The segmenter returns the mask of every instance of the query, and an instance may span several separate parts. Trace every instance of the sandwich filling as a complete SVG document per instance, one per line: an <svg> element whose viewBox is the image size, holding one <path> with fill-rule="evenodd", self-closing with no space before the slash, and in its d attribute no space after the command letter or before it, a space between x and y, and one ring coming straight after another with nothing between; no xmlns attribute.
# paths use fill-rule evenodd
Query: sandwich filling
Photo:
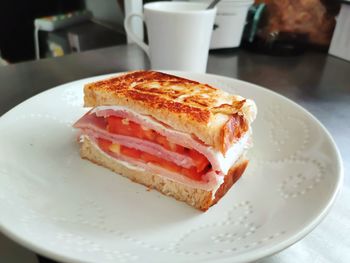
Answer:
<svg viewBox="0 0 350 263"><path fill-rule="evenodd" d="M235 164L250 145L250 140L251 130L249 129L226 151L225 155L212 147L205 144L192 135L178 131L163 123L158 121L150 116L139 114L125 107L117 106L98 106L91 110L75 123L74 127L80 129L82 138L87 139L104 154L120 162L128 163L134 167L140 169L165 176L171 180L194 187L206 190L212 190L217 188L223 181L224 177L232 166Z"/></svg>

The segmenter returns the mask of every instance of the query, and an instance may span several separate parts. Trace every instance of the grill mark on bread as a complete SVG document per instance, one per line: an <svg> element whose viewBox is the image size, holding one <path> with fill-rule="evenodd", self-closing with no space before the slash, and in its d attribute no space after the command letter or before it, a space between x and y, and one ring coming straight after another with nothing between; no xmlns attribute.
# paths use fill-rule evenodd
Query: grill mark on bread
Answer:
<svg viewBox="0 0 350 263"><path fill-rule="evenodd" d="M156 109L160 109L165 108L170 111L174 113L180 113L186 114L190 116L194 119L199 122L208 122L210 117L210 113L208 110L204 110L171 100L165 100L157 95L150 93L141 93L133 90L129 90L126 97L129 97L137 101L142 101L142 103L147 105Z"/></svg>
<svg viewBox="0 0 350 263"><path fill-rule="evenodd" d="M201 84L195 81L190 80L162 73L150 71L138 71L132 73L89 84L87 86L95 89L102 89L109 92L113 92L120 97L130 98L136 101L142 101L143 104L159 109L160 108L165 108L174 113L184 114L189 115L194 121L208 123L212 114L207 107L211 104L216 102L216 99L202 97L200 95L192 95L201 92L210 93L214 93L218 90L206 84ZM177 98L188 95L191 95L183 100L182 103L176 101Z"/></svg>
<svg viewBox="0 0 350 263"><path fill-rule="evenodd" d="M216 107L214 107L212 108L212 112L217 113L221 113L229 115L237 112L241 110L243 106L246 101L245 99L238 101L234 101L230 104L222 104Z"/></svg>

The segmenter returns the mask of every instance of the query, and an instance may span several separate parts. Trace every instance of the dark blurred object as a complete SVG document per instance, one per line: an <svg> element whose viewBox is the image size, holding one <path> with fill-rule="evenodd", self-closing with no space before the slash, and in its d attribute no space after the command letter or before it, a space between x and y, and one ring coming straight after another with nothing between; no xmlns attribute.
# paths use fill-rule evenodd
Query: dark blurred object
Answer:
<svg viewBox="0 0 350 263"><path fill-rule="evenodd" d="M20 61L34 59L35 56L34 51L34 40L33 36L34 28L33 20L37 17L52 15L59 13L63 13L83 8L84 4L83 0L40 0L28 1L13 0L9 1L0 1L0 47L3 57L10 62L18 62Z"/></svg>
<svg viewBox="0 0 350 263"><path fill-rule="evenodd" d="M261 53L278 56L289 56L300 55L306 50L307 46L305 43L308 37L304 34L289 33L281 32L275 34L271 34L265 39L257 36L253 42L244 42L243 47L249 50L257 53Z"/></svg>
<svg viewBox="0 0 350 263"><path fill-rule="evenodd" d="M120 31L112 30L113 29L91 22L78 25L72 27L67 30L68 34L68 39L70 46L72 52L77 52L116 45L121 44L126 44L126 37L125 33L121 28Z"/></svg>
<svg viewBox="0 0 350 263"><path fill-rule="evenodd" d="M273 55L296 55L301 53L306 49L310 47L327 52L335 26L335 17L339 10L339 2L328 0L256 0L255 6L251 9L248 24L249 35L245 34L243 46L253 51L267 53ZM257 6L264 4L264 10L257 15ZM254 24L259 23L256 30L251 29Z"/></svg>
<svg viewBox="0 0 350 263"><path fill-rule="evenodd" d="M267 19L265 27L261 30L261 36L268 36L272 33L277 32L281 32L297 34L306 34L309 43L324 46L329 46L335 25L335 17L338 12L340 7L339 2L332 0L256 0L256 3L264 2L267 6L266 11Z"/></svg>
<svg viewBox="0 0 350 263"><path fill-rule="evenodd" d="M281 32L272 32L268 35L261 36L261 28L264 28L266 24L266 11L267 11L265 2L258 4L254 4L250 9L248 13L246 26L244 31L242 47L249 50L253 52L279 56L283 56L298 55L303 53L307 39L306 34L291 33Z"/></svg>
<svg viewBox="0 0 350 263"><path fill-rule="evenodd" d="M248 11L246 24L243 35L243 38L251 44L254 40L258 31L259 27L261 24L262 17L266 9L266 4L262 3L258 4L255 4L250 7L249 11Z"/></svg>
<svg viewBox="0 0 350 263"><path fill-rule="evenodd" d="M118 31L91 21L75 25L74 25L58 30L42 34L42 40L44 52L46 57L53 57L62 56L74 52L78 52L121 44L126 44L126 39L125 32L121 29Z"/></svg>
<svg viewBox="0 0 350 263"><path fill-rule="evenodd" d="M39 263L59 263L48 258L40 256L38 256Z"/></svg>

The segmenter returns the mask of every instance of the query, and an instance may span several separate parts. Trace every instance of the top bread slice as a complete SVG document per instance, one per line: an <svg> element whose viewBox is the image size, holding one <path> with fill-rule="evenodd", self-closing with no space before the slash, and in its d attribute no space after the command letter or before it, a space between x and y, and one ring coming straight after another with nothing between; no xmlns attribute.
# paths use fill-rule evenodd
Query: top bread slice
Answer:
<svg viewBox="0 0 350 263"><path fill-rule="evenodd" d="M206 84L202 84L191 80L155 71L135 71L104 80L86 84L84 88L84 103L86 107L93 107L105 105L115 105L127 107L141 114L151 115L154 118L170 126L175 129L192 135L197 138L205 144L211 146L224 154L230 145L235 141L235 137L239 136L237 128L234 136L233 126L240 126L243 131L247 130L251 122L255 119L256 111L256 105L251 101L239 96L229 94Z"/></svg>

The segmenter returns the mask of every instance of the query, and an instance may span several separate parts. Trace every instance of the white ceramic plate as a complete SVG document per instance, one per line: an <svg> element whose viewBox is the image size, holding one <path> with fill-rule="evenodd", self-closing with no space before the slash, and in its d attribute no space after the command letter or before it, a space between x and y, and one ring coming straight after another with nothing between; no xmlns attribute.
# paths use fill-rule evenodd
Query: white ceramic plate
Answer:
<svg viewBox="0 0 350 263"><path fill-rule="evenodd" d="M203 213L188 206L135 183L80 158L76 141L76 131L70 127L86 110L82 106L82 85L107 76L91 78L69 83L44 92L20 104L0 119L0 219L1 231L25 246L44 255L62 261L77 262L238 262L254 260L280 251L303 237L316 226L327 213L342 183L342 165L340 156L330 135L316 119L296 104L277 94L252 84L228 78L213 75L182 73L176 74L210 84L223 89L255 100L259 110L258 117L254 124L255 147L250 152L251 161L248 169L244 175L218 204Z"/></svg>

